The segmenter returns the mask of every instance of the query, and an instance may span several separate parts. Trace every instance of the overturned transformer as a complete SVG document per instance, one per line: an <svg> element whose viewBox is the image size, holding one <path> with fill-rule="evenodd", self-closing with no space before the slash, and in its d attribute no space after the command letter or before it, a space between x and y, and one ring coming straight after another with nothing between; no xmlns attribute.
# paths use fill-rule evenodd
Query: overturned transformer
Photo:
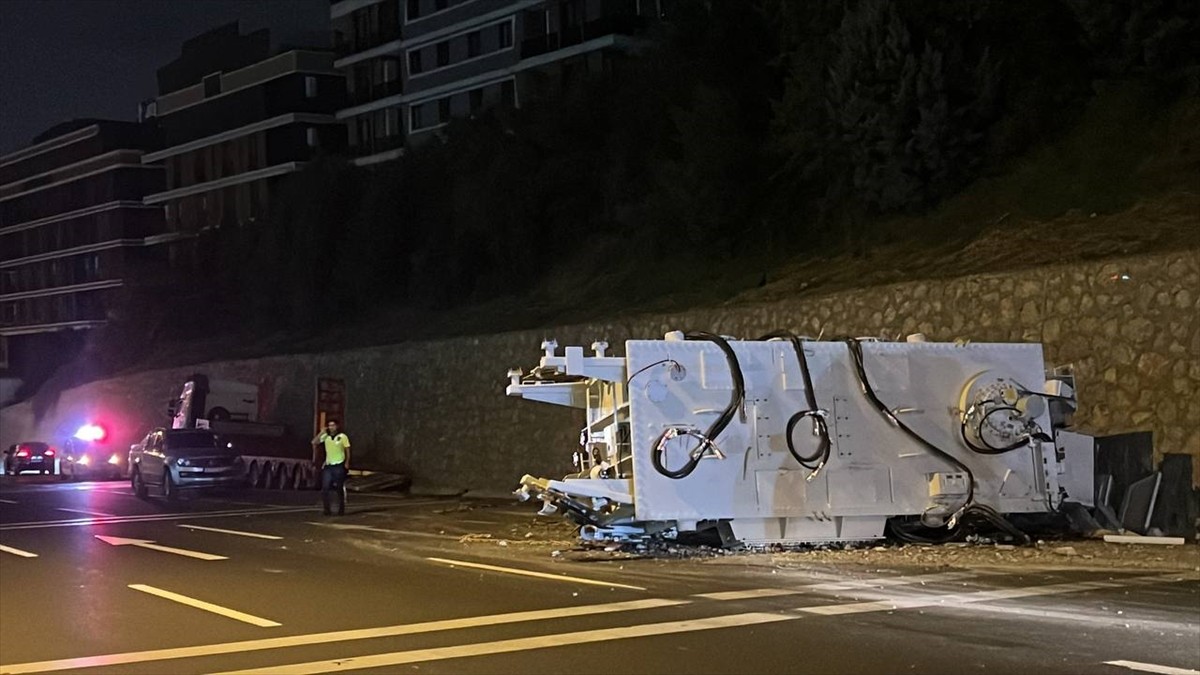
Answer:
<svg viewBox="0 0 1200 675"><path fill-rule="evenodd" d="M876 540L888 533L912 541L942 541L958 533L968 520L1014 531L1004 514L1053 513L1067 500L1091 507L1093 488L1093 443L1090 437L1064 430L1077 404L1069 369L1046 375L1041 344L932 343L917 334L900 343L867 338L821 341L780 332L745 341L705 332L671 332L660 340L627 340L624 357L607 354L607 342L560 350L554 341L543 342L540 363L528 374L511 369L507 395L585 410L587 416L574 462L576 471L560 480L523 476L518 497L543 501L543 514L561 511L578 523L583 540L621 542L715 530L726 546Z"/></svg>

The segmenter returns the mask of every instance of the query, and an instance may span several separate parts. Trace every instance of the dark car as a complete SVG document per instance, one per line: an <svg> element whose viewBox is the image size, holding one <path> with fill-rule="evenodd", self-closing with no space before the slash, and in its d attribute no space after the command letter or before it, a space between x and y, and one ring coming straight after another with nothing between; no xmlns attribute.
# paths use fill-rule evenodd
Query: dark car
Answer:
<svg viewBox="0 0 1200 675"><path fill-rule="evenodd" d="M15 475L28 470L32 470L45 474L52 474L54 470L54 462L57 451L46 443L38 442L25 442L11 445L5 452L4 463L5 473Z"/></svg>
<svg viewBox="0 0 1200 675"><path fill-rule="evenodd" d="M138 497L147 498L151 486L159 489L168 500L176 499L181 491L212 487L223 487L245 485L245 466L240 456L226 443L220 442L216 433L202 429L158 429L152 430L141 442L131 448L128 461L132 488Z"/></svg>
<svg viewBox="0 0 1200 675"><path fill-rule="evenodd" d="M64 443L60 458L60 475L63 480L91 480L96 479L115 480L124 477L127 458L124 453L118 452L103 439L89 440L73 437Z"/></svg>

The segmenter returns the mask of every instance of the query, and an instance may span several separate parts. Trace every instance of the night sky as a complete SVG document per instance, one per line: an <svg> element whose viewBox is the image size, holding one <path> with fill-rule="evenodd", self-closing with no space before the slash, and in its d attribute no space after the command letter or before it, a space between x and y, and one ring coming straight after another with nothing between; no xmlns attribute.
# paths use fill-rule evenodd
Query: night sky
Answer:
<svg viewBox="0 0 1200 675"><path fill-rule="evenodd" d="M0 155L27 145L35 135L58 123L83 116L134 121L138 103L156 94L155 70L178 56L182 41L220 24L241 19L243 32L265 27L270 28L273 43L298 41L306 36L328 40L329 0L0 0Z"/></svg>

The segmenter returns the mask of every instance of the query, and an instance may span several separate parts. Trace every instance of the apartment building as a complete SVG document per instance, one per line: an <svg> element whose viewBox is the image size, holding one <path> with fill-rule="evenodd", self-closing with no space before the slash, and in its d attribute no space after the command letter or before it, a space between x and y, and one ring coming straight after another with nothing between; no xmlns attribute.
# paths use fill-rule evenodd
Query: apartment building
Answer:
<svg viewBox="0 0 1200 675"><path fill-rule="evenodd" d="M137 123L101 120L76 120L53 127L35 138L30 146L0 157L0 358L0 379L35 381L69 359L83 345L83 330L102 325L129 267L137 263L146 238L159 234L163 227L161 210L144 206L143 196L163 189L163 168L142 163L144 152L155 145L154 129Z"/></svg>
<svg viewBox="0 0 1200 675"><path fill-rule="evenodd" d="M162 208L172 258L187 248L186 239L214 229L251 225L265 218L277 183L322 152L342 152L345 142L345 126L334 118L334 112L345 105L345 77L333 67L334 54L327 49L300 47L272 48L269 34L264 30L242 35L236 22L212 30L184 42L180 58L158 70L159 96L143 106L143 114L159 128L163 146L141 157L143 162L165 167L165 189L145 196L144 203Z"/></svg>
<svg viewBox="0 0 1200 675"><path fill-rule="evenodd" d="M348 124L349 146L359 165L398 157L402 144L422 141L453 118L469 116L491 106L519 107L522 100L550 94L575 77L610 72L613 62L638 46L649 26L665 17L670 0L338 0L331 7L335 43L343 45L344 55L334 64L345 71L354 93L348 106L336 115ZM398 33L386 25L395 16L401 21Z"/></svg>
<svg viewBox="0 0 1200 675"><path fill-rule="evenodd" d="M346 75L347 111L365 107L362 112L339 113L338 118L347 125L348 149L357 164L369 164L396 158L400 155L404 135L397 106L372 106L375 101L394 98L402 93L401 57L401 0L335 0L331 5L332 42L337 58L334 65Z"/></svg>

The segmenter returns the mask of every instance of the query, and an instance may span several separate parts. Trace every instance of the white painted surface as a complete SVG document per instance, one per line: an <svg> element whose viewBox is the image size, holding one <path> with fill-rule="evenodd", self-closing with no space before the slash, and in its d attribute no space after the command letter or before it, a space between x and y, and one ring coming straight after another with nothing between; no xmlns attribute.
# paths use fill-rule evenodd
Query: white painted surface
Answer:
<svg viewBox="0 0 1200 675"><path fill-rule="evenodd" d="M0 545L0 552L8 553L22 557L29 558L35 558L39 555L19 549L3 545Z"/></svg>
<svg viewBox="0 0 1200 675"><path fill-rule="evenodd" d="M180 523L178 527L187 529L196 530L240 536L273 540L280 540L284 537L279 536L242 531Z"/></svg>
<svg viewBox="0 0 1200 675"><path fill-rule="evenodd" d="M428 560L453 566L491 571L508 574L538 578L564 582L639 590L646 591L644 587L564 575L559 575L520 569L449 559L430 557Z"/></svg>
<svg viewBox="0 0 1200 675"><path fill-rule="evenodd" d="M151 586L140 584L129 584L129 588L153 595L199 609L227 617L239 621L262 627L275 627L283 624L245 613Z"/></svg>

